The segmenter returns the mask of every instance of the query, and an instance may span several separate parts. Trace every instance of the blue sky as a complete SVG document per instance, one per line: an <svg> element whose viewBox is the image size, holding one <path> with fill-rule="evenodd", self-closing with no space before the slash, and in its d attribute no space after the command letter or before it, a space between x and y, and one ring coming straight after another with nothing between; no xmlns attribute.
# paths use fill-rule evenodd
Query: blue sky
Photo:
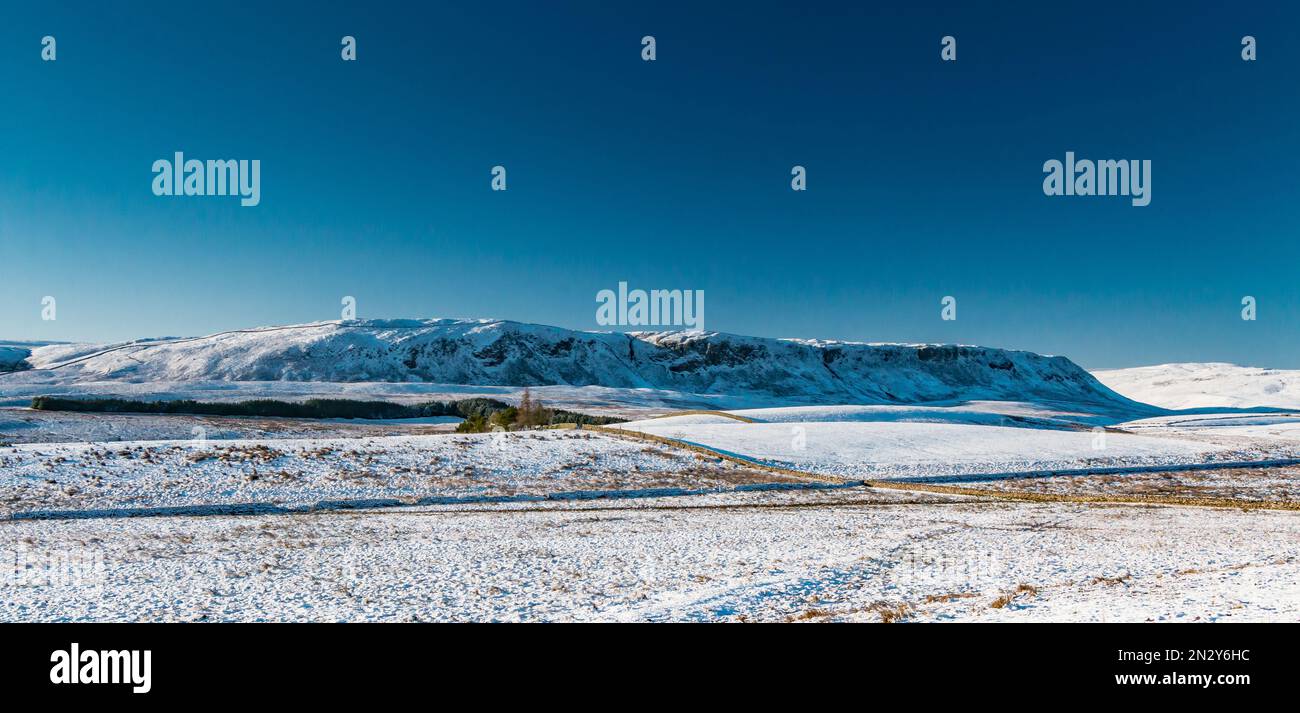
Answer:
<svg viewBox="0 0 1300 713"><path fill-rule="evenodd" d="M595 330L595 293L625 280L635 287L705 290L707 328L761 336L974 343L1066 355L1091 368L1179 361L1221 361L1300 369L1300 228L1296 160L1300 155L1300 11L1281 3L1248 7L1191 3L1173 12L1160 3L922 3L876 10L859 3L436 3L73 3L50 2L6 8L0 35L0 339L111 340L339 318L341 296L356 296L359 317L497 317ZM193 158L260 159L262 204L243 208L235 198L154 197L151 164L177 151ZM1125 198L1044 197L1042 163L1070 151L1089 159L1151 159L1152 205L1133 208ZM938 59L943 35L958 38L958 62ZM1259 61L1240 60L1240 37L1258 38ZM40 61L40 37L57 37L58 61ZM358 38L358 62L340 61L343 35ZM490 168L507 167L509 190L490 191ZM808 168L808 191L790 191L790 168ZM640 37L657 37L657 61L640 61ZM1259 300L1256 322L1239 318L1244 294ZM939 319L944 295L958 298L958 320ZM58 299L57 321L40 319L44 295Z"/></svg>

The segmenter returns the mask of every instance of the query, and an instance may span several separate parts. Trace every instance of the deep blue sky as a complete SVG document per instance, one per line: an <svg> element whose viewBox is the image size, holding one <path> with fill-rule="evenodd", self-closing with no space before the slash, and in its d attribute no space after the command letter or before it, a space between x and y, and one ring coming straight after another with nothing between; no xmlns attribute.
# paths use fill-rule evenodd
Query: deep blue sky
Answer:
<svg viewBox="0 0 1300 713"><path fill-rule="evenodd" d="M915 3L879 10L848 2L734 3L524 2L464 3L47 3L8 4L0 29L0 338L94 340L205 333L231 328L338 318L342 295L357 296L359 317L491 316L595 330L595 293L624 279L635 287L704 289L707 328L764 336L975 343L1066 355L1091 368L1177 361L1221 361L1300 369L1300 177L1300 12L1292 2L1233 8L1234 3ZM162 198L151 195L151 163L181 149L191 158L261 159L262 204L246 209L233 198ZM1122 198L1048 198L1042 194L1042 163L1071 149L1084 158L1152 159L1152 204L1138 209ZM491 192L489 171L497 163L508 167L509 191ZM958 62L939 61L941 36L957 36ZM809 168L809 191L789 190L793 164ZM341 36L357 36L359 61L339 60ZM1258 38L1259 61L1240 61L1240 37ZM641 36L658 37L658 61L640 61ZM939 320L942 296L958 297L958 321ZM58 61L40 61L40 37L57 37ZM1243 294L1259 299L1258 321L1239 319ZM39 319L44 294L58 298L58 321Z"/></svg>

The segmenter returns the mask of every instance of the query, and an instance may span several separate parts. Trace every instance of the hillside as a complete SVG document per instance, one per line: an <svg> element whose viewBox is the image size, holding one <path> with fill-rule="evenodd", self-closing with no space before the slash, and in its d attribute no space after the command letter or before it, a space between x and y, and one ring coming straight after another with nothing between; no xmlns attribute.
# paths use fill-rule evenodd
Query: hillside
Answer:
<svg viewBox="0 0 1300 713"><path fill-rule="evenodd" d="M443 319L333 322L243 330L198 338L143 341L106 345L52 345L34 349L27 362L41 373L57 374L60 381L239 381L418 382L473 385L595 385L618 388L651 388L703 394L761 394L798 403L918 403L965 400L1044 401L1128 410L1145 408L1116 394L1067 358L975 346L878 344L760 338L708 332L586 332L506 321Z"/></svg>
<svg viewBox="0 0 1300 713"><path fill-rule="evenodd" d="M1282 370L1240 366L1224 363L1175 363L1154 366L1094 371L1094 376L1108 387L1131 398L1168 409L1272 407L1300 409L1300 370Z"/></svg>

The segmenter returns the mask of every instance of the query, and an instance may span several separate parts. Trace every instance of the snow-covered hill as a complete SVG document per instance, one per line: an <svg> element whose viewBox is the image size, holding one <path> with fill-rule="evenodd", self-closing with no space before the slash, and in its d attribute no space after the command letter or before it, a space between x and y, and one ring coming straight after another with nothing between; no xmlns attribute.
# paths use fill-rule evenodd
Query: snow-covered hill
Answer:
<svg viewBox="0 0 1300 713"><path fill-rule="evenodd" d="M920 403L969 400L1009 400L1079 404L1119 411L1150 410L1112 392L1067 358L972 346L873 344L760 338L702 332L585 332L506 321L442 319L332 322L243 330L198 338L141 341L112 345L53 345L34 349L27 361L37 370L28 375L57 375L60 381L238 381L419 382L474 385L596 385L619 388L649 388L701 394L756 394L796 403Z"/></svg>
<svg viewBox="0 0 1300 713"><path fill-rule="evenodd" d="M1300 409L1300 370L1281 370L1239 366L1225 363L1175 363L1145 367L1094 371L1093 375L1111 389L1132 399L1169 409L1273 407L1277 408Z"/></svg>
<svg viewBox="0 0 1300 713"><path fill-rule="evenodd" d="M25 360L31 355L31 350L26 348L4 344L0 344L0 372L14 371L25 367Z"/></svg>
<svg viewBox="0 0 1300 713"><path fill-rule="evenodd" d="M56 342L42 341L12 341L0 340L0 373L24 370L31 367L27 360L31 355L33 349L60 343Z"/></svg>

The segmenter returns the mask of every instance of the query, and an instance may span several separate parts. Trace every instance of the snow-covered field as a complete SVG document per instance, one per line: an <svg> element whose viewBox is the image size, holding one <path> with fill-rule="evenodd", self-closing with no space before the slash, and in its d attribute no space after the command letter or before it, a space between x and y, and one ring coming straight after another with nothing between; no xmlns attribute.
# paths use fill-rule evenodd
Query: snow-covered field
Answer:
<svg viewBox="0 0 1300 713"><path fill-rule="evenodd" d="M647 621L1023 621L1293 621L1300 617L1300 518L1293 513L1185 508L991 502L858 490L739 493L633 500L465 505L345 513L5 522L4 566L11 574L0 587L0 618L10 620L356 621L360 620Z"/></svg>
<svg viewBox="0 0 1300 713"><path fill-rule="evenodd" d="M1200 469L1186 468L1160 471L990 479L977 484L977 488L990 491L1100 497L1115 497L1225 499L1246 503L1300 503L1300 467L1294 466Z"/></svg>
<svg viewBox="0 0 1300 713"><path fill-rule="evenodd" d="M87 413L33 410L28 408L0 407L0 443L65 443L152 440L192 440L200 437L212 440L359 437L436 433L453 431L461 419L453 417L438 417L392 420L362 419L306 419L110 413Z"/></svg>
<svg viewBox="0 0 1300 713"><path fill-rule="evenodd" d="M991 425L1045 426L1052 427L1114 424L1117 419L1113 416L1101 415L1062 404L1056 405L1010 401L965 401L945 404L905 405L884 404L774 407L731 410L727 413L746 419L775 423L798 422L887 421L923 423L957 423Z"/></svg>
<svg viewBox="0 0 1300 713"><path fill-rule="evenodd" d="M151 441L95 444L24 444L0 450L0 518L120 517L195 512L274 512L386 506L435 502L584 497L609 491L680 491L721 488L757 482L788 482L792 479L754 471L724 460L659 445L597 436L581 431L333 439L289 439L249 441Z"/></svg>
<svg viewBox="0 0 1300 713"><path fill-rule="evenodd" d="M1170 416L1129 422L1122 426L1125 430L1133 433L1158 437L1172 437L1211 442L1239 448L1275 452L1300 445L1300 412L1280 412L1269 414L1250 414L1234 413Z"/></svg>
<svg viewBox="0 0 1300 713"><path fill-rule="evenodd" d="M1300 613L1300 513L1222 508L1031 502L812 483L659 443L582 431L515 434L21 445L0 448L0 486L7 545L0 547L0 618L7 620L722 620L731 621L1294 620ZM898 473L937 472L938 463L955 462L980 471L1075 457L1075 438L1091 439L1094 433L958 424L863 421L754 423L705 414L659 420L662 428L691 428L749 458L776 459L766 450L795 427L809 429L801 469L861 476L847 465L860 458ZM1169 435L1178 425L1147 423L1162 436L1106 435L1125 459L1202 461L1222 454L1211 438L1199 433ZM1074 489L1051 486L1048 492L1126 493L1105 479L1136 476L1074 476ZM1059 479L975 481L992 490ZM1264 474L1294 491L1293 472ZM1285 428L1267 448L1295 446ZM1221 496L1232 485L1206 470ZM989 460L979 463L971 443L981 443ZM918 456L935 459L927 472Z"/></svg>
<svg viewBox="0 0 1300 713"><path fill-rule="evenodd" d="M532 391L553 406L640 417L614 431L582 430L470 435L447 434L453 423L327 421L59 413L0 407L0 618L7 620L716 620L733 621L1296 620L1300 610L1300 412L1248 413L1220 407L1176 413L1121 401L999 401L976 398L909 404L773 405L774 396L702 395L663 389L553 386ZM418 401L480 395L514 400L514 387L358 382L72 382L25 371L0 381L0 400L17 405L41 393L214 400L327 396ZM646 418L679 408L743 408ZM1258 402L1247 379L1240 405ZM891 481L872 489L858 480Z"/></svg>
<svg viewBox="0 0 1300 713"><path fill-rule="evenodd" d="M1300 459L1300 441L1223 439L1176 434L1142 435L1115 431L1067 430L943 423L820 421L776 423L747 423L719 417L708 423L692 422L703 417L691 416L686 424L673 417L620 424L620 428L667 437L758 460L763 463L851 479L959 480L1011 474L1044 474L1053 472L1151 468L1180 465Z"/></svg>

